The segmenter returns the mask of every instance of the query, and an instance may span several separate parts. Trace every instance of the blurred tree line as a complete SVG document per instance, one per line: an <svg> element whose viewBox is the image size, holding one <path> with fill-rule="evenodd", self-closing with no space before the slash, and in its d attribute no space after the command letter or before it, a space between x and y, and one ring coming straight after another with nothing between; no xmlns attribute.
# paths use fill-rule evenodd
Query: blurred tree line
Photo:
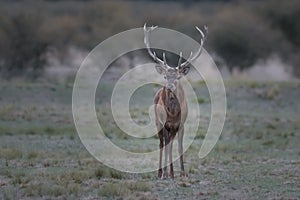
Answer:
<svg viewBox="0 0 300 200"><path fill-rule="evenodd" d="M279 0L266 0L262 1L246 0L190 0L186 1L172 0L131 0L93 1L42 0L38 1L0 1L0 68L2 76L6 78L17 76L26 76L32 78L36 78L42 73L47 60L47 53L56 52L57 56L63 59L66 51L70 46L74 46L87 49L91 49L102 41L112 35L131 28L141 27L146 22L150 25L154 24L163 27L171 28L182 32L198 40L200 36L194 29L195 25L202 26L206 24L209 28L209 36L206 47L210 53L214 53L222 58L223 62L229 69L238 68L242 70L251 66L259 60L267 58L273 54L277 54L286 62L292 65L294 74L300 76L299 66L300 62L300 24L298 20L300 16L300 0L294 0L285 1Z"/></svg>

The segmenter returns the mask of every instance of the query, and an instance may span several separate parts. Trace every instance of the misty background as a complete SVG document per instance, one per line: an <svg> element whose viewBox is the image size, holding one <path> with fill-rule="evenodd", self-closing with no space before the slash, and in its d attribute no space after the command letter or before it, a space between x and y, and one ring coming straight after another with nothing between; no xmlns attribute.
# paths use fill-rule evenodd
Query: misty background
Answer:
<svg viewBox="0 0 300 200"><path fill-rule="evenodd" d="M205 48L213 57L225 79L258 80L266 81L271 80L285 81L296 80L300 77L300 25L298 21L300 17L300 1L296 0L283 1L277 0L265 0L261 1L251 0L188 0L184 1L174 0L132 0L90 1L52 0L25 1L9 0L0 2L0 67L1 79L19 79L56 81L72 83L78 68L85 57L96 45L113 35L129 29L142 27L146 21L148 25L155 25L176 30L188 35L199 42L200 36L194 27L208 25L209 33ZM118 66L117 70L127 70L143 60L150 60L145 50L123 56L114 62L112 66ZM173 56L167 59L176 62L178 58Z"/></svg>

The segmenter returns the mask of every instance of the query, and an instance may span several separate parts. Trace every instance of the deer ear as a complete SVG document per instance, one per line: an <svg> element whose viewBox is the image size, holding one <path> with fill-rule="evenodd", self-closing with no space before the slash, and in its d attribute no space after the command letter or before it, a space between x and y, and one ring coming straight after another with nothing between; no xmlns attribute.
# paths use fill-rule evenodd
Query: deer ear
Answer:
<svg viewBox="0 0 300 200"><path fill-rule="evenodd" d="M161 65L156 65L155 68L158 73L161 74L165 73L165 68Z"/></svg>
<svg viewBox="0 0 300 200"><path fill-rule="evenodd" d="M184 66L186 67L181 67L183 68L179 69L180 74L187 75L189 73L190 69L190 67L188 66Z"/></svg>

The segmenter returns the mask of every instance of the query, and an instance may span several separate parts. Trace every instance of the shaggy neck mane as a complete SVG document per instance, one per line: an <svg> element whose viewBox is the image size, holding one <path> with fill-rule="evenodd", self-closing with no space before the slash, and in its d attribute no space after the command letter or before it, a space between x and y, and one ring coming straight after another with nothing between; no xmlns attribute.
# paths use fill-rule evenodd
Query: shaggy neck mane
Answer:
<svg viewBox="0 0 300 200"><path fill-rule="evenodd" d="M173 92L174 98L170 98L172 97L168 96L168 92L166 88L164 86L163 91L162 98L165 105L166 111L169 116L174 117L178 115L181 111L180 106L180 102L179 104L177 92L177 87L174 94Z"/></svg>

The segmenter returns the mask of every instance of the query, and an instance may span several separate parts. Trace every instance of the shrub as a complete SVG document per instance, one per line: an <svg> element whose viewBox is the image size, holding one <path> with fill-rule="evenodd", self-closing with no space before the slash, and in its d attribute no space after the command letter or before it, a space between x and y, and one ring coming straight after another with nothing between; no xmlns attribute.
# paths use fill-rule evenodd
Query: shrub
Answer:
<svg viewBox="0 0 300 200"><path fill-rule="evenodd" d="M272 28L281 32L289 43L290 48L280 48L280 55L285 59L291 64L293 65L293 72L296 76L300 77L300 61L299 57L300 53L300 37L299 39L300 31L300 25L298 21L300 17L300 2L297 0L284 1L276 0L270 0L264 2L258 11L258 13L266 19L270 24Z"/></svg>
<svg viewBox="0 0 300 200"><path fill-rule="evenodd" d="M265 1L259 10L259 13L268 20L273 28L278 29L280 30L292 45L298 48L299 48L300 44L300 37L299 39L300 31L300 25L297 19L299 19L300 17L300 2L297 0L282 1L278 0L271 0L273 1L268 0L270 1Z"/></svg>
<svg viewBox="0 0 300 200"><path fill-rule="evenodd" d="M33 79L37 78L41 73L46 62L46 57L45 57L48 44L47 40L43 36L43 35L40 31L41 22L41 17L36 13L30 13L23 11L18 11L18 10L12 14L2 12L0 18L0 24L1 28L0 33L0 67L3 77L8 78L12 78L10 77L25 75Z"/></svg>
<svg viewBox="0 0 300 200"><path fill-rule="evenodd" d="M211 29L209 39L208 41L211 48L224 59L230 70L236 67L240 68L242 70L253 65L258 59L263 59L278 51L283 40L282 35L278 32L270 29L261 18L257 17L248 10L243 8L236 7L235 9L231 8L227 8L219 13L216 20L217 22ZM238 17L240 20L237 19L237 15Z"/></svg>

